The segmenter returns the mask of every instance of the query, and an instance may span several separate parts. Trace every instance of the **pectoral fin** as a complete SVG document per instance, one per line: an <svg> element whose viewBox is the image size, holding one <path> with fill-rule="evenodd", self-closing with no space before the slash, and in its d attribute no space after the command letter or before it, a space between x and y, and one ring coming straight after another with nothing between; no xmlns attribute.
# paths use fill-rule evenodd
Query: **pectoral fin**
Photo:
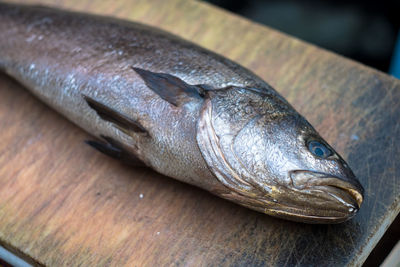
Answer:
<svg viewBox="0 0 400 267"><path fill-rule="evenodd" d="M182 104L190 101L194 98L203 98L205 94L205 88L201 86L187 84L182 80L175 76L169 74L163 73L157 73L134 67L132 67L135 72L139 74L149 88L157 94L164 100L168 102L177 107L182 105Z"/></svg>
<svg viewBox="0 0 400 267"><path fill-rule="evenodd" d="M86 143L97 150L111 157L119 160L127 164L138 167L146 167L146 164L134 155L134 154L127 151L122 144L115 140L109 137L104 136L100 136L106 141L102 142L90 140L85 141L85 144Z"/></svg>
<svg viewBox="0 0 400 267"><path fill-rule="evenodd" d="M139 133L143 133L149 135L147 130L138 122L99 102L89 97L84 95L84 98L89 106L96 111L96 112L102 119L112 123L120 130L129 135L133 132Z"/></svg>

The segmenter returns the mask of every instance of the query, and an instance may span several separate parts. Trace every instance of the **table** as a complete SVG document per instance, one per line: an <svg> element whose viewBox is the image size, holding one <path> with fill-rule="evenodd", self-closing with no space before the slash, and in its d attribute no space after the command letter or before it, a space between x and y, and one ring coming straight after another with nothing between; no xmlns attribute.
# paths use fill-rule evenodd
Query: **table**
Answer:
<svg viewBox="0 0 400 267"><path fill-rule="evenodd" d="M400 147L398 143L400 135L400 81L383 73L204 3L184 0L155 1L125 0L114 1L64 0L27 0L18 2L40 3L75 10L107 15L141 22L165 29L236 61L249 68L268 82L292 103L296 109L306 117L329 143L345 158L365 188L365 201L357 216L348 222L336 225L308 225L281 220L246 209L191 186L176 181L146 169L136 169L122 164L95 151L84 143L90 136L39 101L6 75L0 75L0 243L15 252L37 263L50 266L106 266L209 265L213 266L314 265L322 266L361 265L400 210Z"/></svg>

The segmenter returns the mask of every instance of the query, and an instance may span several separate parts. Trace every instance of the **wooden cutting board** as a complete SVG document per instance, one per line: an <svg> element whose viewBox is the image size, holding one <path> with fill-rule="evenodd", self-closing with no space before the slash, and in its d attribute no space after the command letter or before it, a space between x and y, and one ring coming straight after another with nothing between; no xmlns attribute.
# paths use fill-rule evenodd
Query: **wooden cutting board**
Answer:
<svg viewBox="0 0 400 267"><path fill-rule="evenodd" d="M280 220L252 211L216 197L204 191L163 176L149 170L131 168L100 154L83 143L90 136L30 95L23 87L4 75L0 75L0 239L3 245L42 264L50 266L112 266L205 265L223 266L300 265L361 265L400 210L400 81L385 74L201 2L180 0L158 1L123 0L117 1L62 0L20 1L20 2L39 3L68 9L108 15L150 24L174 33L234 60L247 67L262 77L284 96L302 113L348 162L366 189L364 204L356 217L345 223L337 225L308 225Z"/></svg>

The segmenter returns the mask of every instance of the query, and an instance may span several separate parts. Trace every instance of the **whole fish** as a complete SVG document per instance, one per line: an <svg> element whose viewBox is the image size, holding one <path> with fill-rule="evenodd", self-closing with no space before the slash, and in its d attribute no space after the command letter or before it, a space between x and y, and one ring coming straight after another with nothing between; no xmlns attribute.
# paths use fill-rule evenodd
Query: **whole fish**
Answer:
<svg viewBox="0 0 400 267"><path fill-rule="evenodd" d="M87 143L104 153L134 165L147 166L162 174L207 190L221 197L260 212L286 219L310 223L338 223L354 217L363 200L363 188L347 164L294 108L270 86L250 71L227 59L163 31L136 23L98 16L70 12L47 8L0 3L0 68L25 86L39 98L98 139Z"/></svg>

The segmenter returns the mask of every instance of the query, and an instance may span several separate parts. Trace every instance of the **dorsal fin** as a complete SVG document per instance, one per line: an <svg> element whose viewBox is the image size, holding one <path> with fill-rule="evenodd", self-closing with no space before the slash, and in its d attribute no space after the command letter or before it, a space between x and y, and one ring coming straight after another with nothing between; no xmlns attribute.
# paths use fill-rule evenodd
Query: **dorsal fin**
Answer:
<svg viewBox="0 0 400 267"><path fill-rule="evenodd" d="M140 133L144 133L147 135L149 135L148 131L138 122L99 102L85 95L82 95L90 107L96 111L96 112L102 119L112 123L119 129L125 133L129 135L133 132Z"/></svg>
<svg viewBox="0 0 400 267"><path fill-rule="evenodd" d="M119 160L127 164L138 167L146 167L146 164L138 158L132 153L128 152L128 150L126 150L122 144L115 140L110 137L104 136L100 136L107 142L102 142L90 140L85 141L85 144L86 143L97 150L111 157Z"/></svg>
<svg viewBox="0 0 400 267"><path fill-rule="evenodd" d="M149 88L157 94L164 100L168 102L177 107L182 105L184 103L191 101L192 98L204 98L206 88L202 86L190 85L186 83L178 77L169 74L163 73L157 73L146 70L140 68L132 67L135 72L139 74Z"/></svg>

